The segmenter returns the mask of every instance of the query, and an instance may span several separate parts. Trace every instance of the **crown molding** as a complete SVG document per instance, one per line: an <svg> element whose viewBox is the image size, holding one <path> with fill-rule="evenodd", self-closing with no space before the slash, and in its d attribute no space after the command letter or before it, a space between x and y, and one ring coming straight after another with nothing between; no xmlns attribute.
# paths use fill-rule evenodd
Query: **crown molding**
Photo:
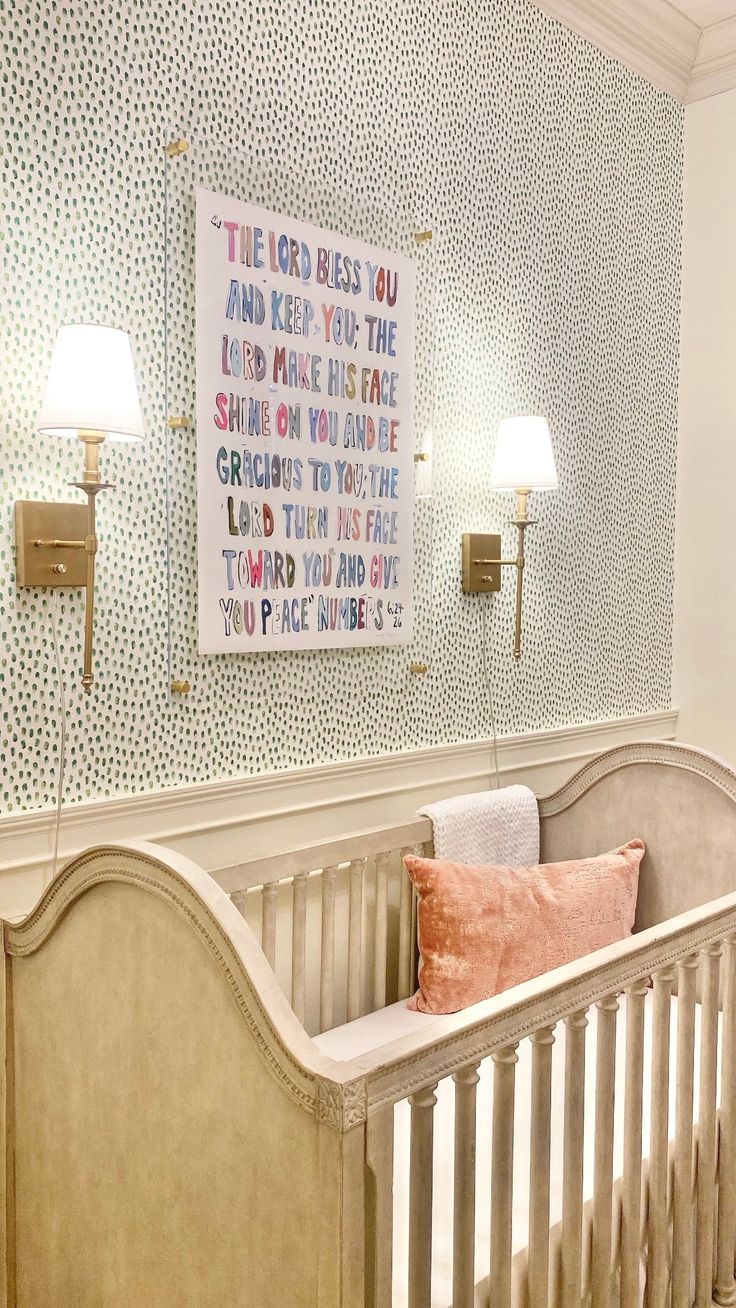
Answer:
<svg viewBox="0 0 736 1308"><path fill-rule="evenodd" d="M597 47L681 102L687 99L692 70L696 59L701 38L701 28L664 0L533 0L536 6Z"/></svg>
<svg viewBox="0 0 736 1308"><path fill-rule="evenodd" d="M697 55L692 71L686 101L688 103L710 97L736 88L736 16L703 29Z"/></svg>
<svg viewBox="0 0 736 1308"><path fill-rule="evenodd" d="M685 105L736 88L736 16L703 28L681 13L665 0L532 0L535 6Z"/></svg>

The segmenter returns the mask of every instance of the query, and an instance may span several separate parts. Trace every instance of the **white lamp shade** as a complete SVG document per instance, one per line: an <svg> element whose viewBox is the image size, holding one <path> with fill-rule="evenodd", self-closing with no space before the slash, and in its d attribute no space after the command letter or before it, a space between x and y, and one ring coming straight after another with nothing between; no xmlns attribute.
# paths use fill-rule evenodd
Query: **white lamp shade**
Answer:
<svg viewBox="0 0 736 1308"><path fill-rule="evenodd" d="M507 418L500 423L492 468L492 487L497 490L536 489L553 489L558 487L558 480L547 420L541 416L516 416Z"/></svg>
<svg viewBox="0 0 736 1308"><path fill-rule="evenodd" d="M103 431L110 439L122 441L144 440L145 436L129 339L126 332L106 326L87 324L62 325L57 335L37 429L39 433L61 436L76 436L81 429Z"/></svg>

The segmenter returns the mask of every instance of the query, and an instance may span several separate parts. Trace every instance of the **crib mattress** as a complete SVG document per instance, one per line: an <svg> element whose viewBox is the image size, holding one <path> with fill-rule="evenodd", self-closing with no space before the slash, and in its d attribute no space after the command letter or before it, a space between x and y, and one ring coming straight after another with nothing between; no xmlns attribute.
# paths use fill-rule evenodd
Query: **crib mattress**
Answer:
<svg viewBox="0 0 736 1308"><path fill-rule="evenodd" d="M450 1078L439 1082L434 1120L434 1158L432 1288L432 1308L448 1308L452 1303L452 1251L454 1087ZM513 1233L515 1304L525 1303L526 1251L528 1236L532 1047L526 1039L519 1044L516 1080ZM349 1061L410 1033L431 1028L436 1018L407 1010L405 1000L315 1038L318 1048L337 1061ZM490 1258L490 1176L493 1064L488 1058L481 1063L477 1099L476 1254L476 1305L487 1308ZM408 1264L410 1107L404 1100L395 1108L394 1191L394 1305L403 1307L407 1302ZM558 1275L561 1215L564 1102L565 1026L561 1022L556 1029L552 1068L551 1166L550 1207L551 1247L550 1274L553 1282ZM592 1216L596 1019L598 1010L591 1008L586 1041L584 1168L584 1250L588 1261ZM624 1150L623 1130L626 1000L622 997L617 1024L614 1148L614 1177L622 1177ZM653 1006L651 992L645 1002L645 1060L642 1158L648 1158L651 1103L650 1077ZM669 1090L670 1140L674 1133L674 1121L677 1000L672 998ZM696 1008L695 1068L699 1066L700 1008ZM698 1076L695 1080L694 1121L698 1113ZM553 1284L551 1302L557 1301Z"/></svg>

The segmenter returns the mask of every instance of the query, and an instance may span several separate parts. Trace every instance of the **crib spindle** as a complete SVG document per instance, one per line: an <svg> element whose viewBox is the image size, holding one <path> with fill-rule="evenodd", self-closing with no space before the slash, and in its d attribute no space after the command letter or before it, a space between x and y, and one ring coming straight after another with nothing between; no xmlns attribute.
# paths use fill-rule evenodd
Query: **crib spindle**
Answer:
<svg viewBox="0 0 736 1308"><path fill-rule="evenodd" d="M412 883L403 863L404 858L412 853L410 846L401 849L401 869L399 917L399 954L398 999L406 998L411 994L412 982L413 943L412 938L413 891Z"/></svg>
<svg viewBox="0 0 736 1308"><path fill-rule="evenodd" d="M726 980L723 1015L723 1040L719 1134L719 1179L717 1245L717 1273L714 1297L717 1304L730 1305L736 1304L736 1282L734 1278L734 1267L736 1248L736 933L727 937L725 953Z"/></svg>
<svg viewBox="0 0 736 1308"><path fill-rule="evenodd" d="M411 901L411 918L409 959L410 979L410 994L416 984L418 959L418 897L412 886ZM414 852L421 855L423 851L419 846Z"/></svg>
<svg viewBox="0 0 736 1308"><path fill-rule="evenodd" d="M375 859L376 883L374 952L373 1004L375 1011L386 1006L387 930L389 853L378 853Z"/></svg>
<svg viewBox="0 0 736 1308"><path fill-rule="evenodd" d="M672 1243L672 1308L691 1308L692 1171L695 1009L697 956L692 955L677 964L677 985L678 1007L675 1130Z"/></svg>
<svg viewBox="0 0 736 1308"><path fill-rule="evenodd" d="M562 1308L580 1308L582 1288L582 1215L584 1119L585 1031L587 1024L586 1009L565 1018L566 1035L565 1058L562 1231Z"/></svg>
<svg viewBox="0 0 736 1308"><path fill-rule="evenodd" d="M454 1184L453 1243L453 1308L473 1308L475 1300L475 1211L476 1161L476 1088L479 1081L478 1063L474 1063L452 1075L455 1086Z"/></svg>
<svg viewBox="0 0 736 1308"><path fill-rule="evenodd" d="M337 866L325 867L322 876L322 922L321 945L320 994L320 1033L332 1029L334 1014L334 967L335 945L335 887Z"/></svg>
<svg viewBox="0 0 736 1308"><path fill-rule="evenodd" d="M276 939L276 899L278 888L278 882L267 883L262 888L262 936L261 940L263 952L272 969L275 970Z"/></svg>
<svg viewBox="0 0 736 1308"><path fill-rule="evenodd" d="M653 976L653 1026L651 1076L653 1091L651 1101L650 1154L648 1193L647 1276L647 1308L665 1308L669 1276L667 1260L668 1230L667 1198L669 1138L669 1075L670 1051L671 995L674 975L671 969L663 969Z"/></svg>
<svg viewBox="0 0 736 1308"><path fill-rule="evenodd" d="M298 1020L303 1024L305 1019L305 979L306 957L306 898L308 877L306 873L300 873L294 877L292 884L292 943L291 1006Z"/></svg>
<svg viewBox="0 0 736 1308"><path fill-rule="evenodd" d="M366 1270L366 1308L392 1308L393 1200L394 1106L389 1105L368 1118L366 1138L366 1160L371 1179L368 1189L368 1246L370 1253Z"/></svg>
<svg viewBox="0 0 736 1308"><path fill-rule="evenodd" d="M510 1308L511 1299L514 1124L515 1070L518 1059L515 1043L493 1053L494 1075L492 1129L491 1215L490 1299L495 1308Z"/></svg>
<svg viewBox="0 0 736 1308"><path fill-rule="evenodd" d="M716 1177L716 1095L720 962L722 947L717 941L702 952L701 961L704 973L702 1000L697 1171L695 1308L710 1308L712 1301L714 1243L714 1201Z"/></svg>
<svg viewBox="0 0 736 1308"><path fill-rule="evenodd" d="M433 1175L433 1113L437 1101L435 1093L437 1086L437 1082L413 1094L409 1099L411 1110L410 1159L409 1252L408 1308L431 1308L432 1223Z"/></svg>
<svg viewBox="0 0 736 1308"><path fill-rule="evenodd" d="M347 1014L348 1021L353 1021L361 1015L362 924L362 905L363 883L366 859L357 859L350 862L349 877L349 908L348 953Z"/></svg>
<svg viewBox="0 0 736 1308"><path fill-rule="evenodd" d="M246 899L247 891L234 891L230 897L232 902L240 914L245 918Z"/></svg>
<svg viewBox="0 0 736 1308"><path fill-rule="evenodd" d="M614 1114L615 1100L616 1027L619 1004L617 995L611 995L597 1002L595 1108L594 1177L591 1285L593 1308L610 1308L611 1297ZM546 1298L542 1308L547 1308Z"/></svg>
<svg viewBox="0 0 736 1308"><path fill-rule="evenodd" d="M639 1308L640 1270L639 1260L641 1229L641 1177L645 1000L648 988L644 982L639 982L626 989L626 1060L624 1098L624 1164L622 1194L621 1278L620 1308Z"/></svg>
<svg viewBox="0 0 736 1308"><path fill-rule="evenodd" d="M528 1267L529 1308L548 1308L549 1290L549 1240L551 1097L552 1050L555 1038L553 1027L544 1027L534 1032L530 1038L532 1049L532 1089L530 1139L529 1238Z"/></svg>

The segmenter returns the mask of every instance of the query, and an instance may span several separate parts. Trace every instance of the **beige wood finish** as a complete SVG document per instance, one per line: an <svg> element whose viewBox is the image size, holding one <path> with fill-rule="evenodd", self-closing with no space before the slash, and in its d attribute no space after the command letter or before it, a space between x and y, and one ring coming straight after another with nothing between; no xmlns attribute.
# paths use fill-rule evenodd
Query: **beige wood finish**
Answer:
<svg viewBox="0 0 736 1308"><path fill-rule="evenodd" d="M727 980L724 999L721 1077L721 1101L719 1135L716 1287L714 1297L717 1305L736 1305L736 1281L734 1274L736 1255L736 934L732 933L726 937L725 958Z"/></svg>
<svg viewBox="0 0 736 1308"><path fill-rule="evenodd" d="M230 891L232 900L255 933L297 1016L311 1035L321 1032L411 994L416 986L416 899L401 860L406 853L432 853L431 829L425 820L380 832L366 833L368 847L384 844L384 850L361 859L344 857L355 850L355 839L337 840L286 856L221 870L215 878L225 887L242 882L241 888ZM306 957L319 950L320 967L306 970ZM400 846L400 839L408 834L425 837L411 846ZM315 858L332 860L313 867ZM284 877L284 866L295 870ZM260 884L256 875L268 878Z"/></svg>
<svg viewBox="0 0 736 1308"><path fill-rule="evenodd" d="M475 1193L476 1167L476 1088L479 1081L478 1063L454 1072L455 1094L454 1186L453 1221L453 1308L474 1308L475 1266L475 1220L476 1216Z"/></svg>
<svg viewBox="0 0 736 1308"><path fill-rule="evenodd" d="M542 1027L530 1035L533 1052L530 1158L529 1263L529 1308L547 1308L549 1295L549 1225L550 1203L550 1156L551 1138L550 1123L552 1052L555 1036L553 1027Z"/></svg>
<svg viewBox="0 0 736 1308"><path fill-rule="evenodd" d="M437 1100L435 1093L437 1082L410 1095L409 1101L411 1108L409 1249L410 1273L408 1291L409 1308L431 1308L432 1204L433 1190L433 1115Z"/></svg>
<svg viewBox="0 0 736 1308"><path fill-rule="evenodd" d="M366 1140L366 1217L367 1239L366 1275L366 1308L391 1308L392 1298L393 1194L394 1107L392 1104L373 1114L367 1123Z"/></svg>
<svg viewBox="0 0 736 1308"><path fill-rule="evenodd" d="M363 1147L356 1153L332 1122L339 1115L340 1087L319 1077L329 1066L304 1035L238 912L211 880L186 860L144 845L92 851L61 872L35 911L21 926L5 928L5 950L14 999L10 1035L10 1109L16 1237L10 1257L10 1303L21 1308L112 1308L135 1303L151 1308L198 1308L207 1303L242 1308L245 1271L253 1303L305 1305L361 1301L362 1262L346 1264L344 1184L354 1199L362 1183ZM330 1228L323 1224L319 1194L327 1194Z"/></svg>
<svg viewBox="0 0 736 1308"><path fill-rule="evenodd" d="M267 961L270 956L299 1008L315 982L325 1024L346 1004L369 1006L380 983L385 919L387 996L415 984L414 904L396 854L431 840L424 821L342 841L221 874L240 904L257 895L263 951L228 896L199 868L171 852L136 843L87 851L60 872L33 913L17 927L5 924L6 996L7 1275L7 1308L243 1308L244 1302L263 1308L390 1308L396 1249L392 1220L394 1104L411 1099L410 1305L431 1303L434 1092L439 1081L455 1076L457 1158L464 1177L473 1174L475 1067L495 1056L493 1211L494 1308L510 1308L514 1295L509 1243L515 1047L533 1037L532 1143L543 1181L549 1152L549 1039L558 1023L566 1024L565 1142L562 1303L579 1308L582 1281L580 1149L585 1112L595 1111L598 1299L604 1308L609 1110L602 1090L586 1105L583 1089L587 1010L598 1004L605 1034L596 1067L604 1077L614 1045L616 997L626 992L629 1039L626 1098L626 1244L634 1242L640 1151L641 1026L636 997L654 977L652 1266L645 1269L650 1288L665 1280L667 1124L654 1119L666 1086L671 970L677 970L678 1014L674 1304L685 1303L696 1274L703 1303L708 1252L716 1241L718 1273L714 1302L733 1303L736 1212L736 777L720 763L685 747L648 745L614 749L540 806L545 856L579 856L641 835L645 841L639 934L362 1056L358 1063L335 1063L320 1054L303 1029ZM709 1141L714 1130L714 959L725 941L719 1147L698 1154L698 1207L692 1211L693 1085L705 1092L703 1126ZM533 1207L535 1308L549 1276L543 1252L544 1184ZM300 909L316 875L320 913L315 954ZM472 1202L464 1197L454 1231L458 1257L471 1246ZM704 1004L700 1064L696 1067L692 1025L697 992ZM370 879L379 854L391 854L385 897ZM293 915L287 934L279 934L276 909L286 895ZM715 1169L717 1225L702 1199ZM457 1295L469 1302L467 1276L457 1269Z"/></svg>
<svg viewBox="0 0 736 1308"><path fill-rule="evenodd" d="M677 744L645 742L617 747L589 763L554 795L540 799L542 861L589 856L641 835L648 847L640 879L636 927L637 931L736 889L736 778L724 764L699 750ZM432 854L432 830L427 818L410 823L333 840L222 869L212 875L230 894L264 897L261 944L270 961L275 950L276 895L272 883L288 886L295 876L309 875L309 883L323 879L325 868L344 869L347 910L335 917L334 931L323 920L319 895L312 900L316 950L324 927L327 936L326 969L307 977L306 1026L314 1034L380 1006L382 994L389 1003L413 993L416 983L416 903L409 881L399 862L408 853ZM293 962L286 956L292 948L293 930L278 937L280 972L286 994L293 996ZM335 915L332 890L324 889L326 912ZM385 992L381 984L384 949L387 967ZM331 963L329 940L334 939Z"/></svg>
<svg viewBox="0 0 736 1308"><path fill-rule="evenodd" d="M639 1268L639 1252L641 1225L642 1110L643 1106L644 1002L647 992L647 984L641 980L626 991L626 1057L624 1143L624 1165L622 1199L621 1274L621 1308L638 1308L640 1300Z"/></svg>
<svg viewBox="0 0 736 1308"><path fill-rule="evenodd" d="M360 1016L361 1008L362 920L362 886L366 860L353 860L350 864L349 899L348 956L347 1007L347 1018L350 1022Z"/></svg>
<svg viewBox="0 0 736 1308"><path fill-rule="evenodd" d="M668 1124L671 1002L673 975L671 968L655 971L653 978L654 995L651 1081L657 1092L651 1096L649 1194L647 1237L648 1241L647 1292L647 1308L665 1308L669 1282L667 1258L668 1224L667 1199L668 1173Z"/></svg>
<svg viewBox="0 0 736 1308"><path fill-rule="evenodd" d="M716 1163L716 1093L719 1003L719 978L722 943L717 941L701 954L701 966L704 972L701 1025L701 1044L697 1165L696 1250L696 1283L695 1308L709 1308L712 1301L714 1252Z"/></svg>
<svg viewBox="0 0 736 1308"><path fill-rule="evenodd" d="M584 1097L586 1010L565 1016L566 1031L563 1178L562 1245L562 1308L579 1308L582 1290L583 1139L585 1102Z"/></svg>
<svg viewBox="0 0 736 1308"><path fill-rule="evenodd" d="M588 764L563 789L540 801L542 861L590 856L639 836L646 842L647 852L640 882L635 929L639 931L736 889L736 775L724 764L701 751L683 745L646 743L615 749Z"/></svg>
<svg viewBox="0 0 736 1308"><path fill-rule="evenodd" d="M674 1171L672 1237L673 1243L671 1300L673 1308L690 1308L691 1300L692 1202L693 1101L694 1083L694 1047L697 957L693 955L680 960L677 965L678 1007Z"/></svg>
<svg viewBox="0 0 736 1308"><path fill-rule="evenodd" d="M384 852L375 855L376 887L374 937L374 967L373 1008L377 1010L385 1006L386 1000L387 932L389 853Z"/></svg>
<svg viewBox="0 0 736 1308"><path fill-rule="evenodd" d="M305 1018L306 954L306 907L307 875L302 873L294 878L292 888L293 901L292 942L291 1005L296 1016L303 1025Z"/></svg>
<svg viewBox="0 0 736 1308"><path fill-rule="evenodd" d="M594 1173L594 1200L592 1242L592 1308L609 1308L611 1293L612 1248L613 1166L616 1029L618 1000L615 994L598 1001L596 1062Z"/></svg>
<svg viewBox="0 0 736 1308"><path fill-rule="evenodd" d="M492 1131L490 1253L490 1278L491 1302L501 1304L510 1303L512 1262L512 1229L515 1069L518 1060L517 1045L514 1043L493 1053L494 1069L494 1085Z"/></svg>

